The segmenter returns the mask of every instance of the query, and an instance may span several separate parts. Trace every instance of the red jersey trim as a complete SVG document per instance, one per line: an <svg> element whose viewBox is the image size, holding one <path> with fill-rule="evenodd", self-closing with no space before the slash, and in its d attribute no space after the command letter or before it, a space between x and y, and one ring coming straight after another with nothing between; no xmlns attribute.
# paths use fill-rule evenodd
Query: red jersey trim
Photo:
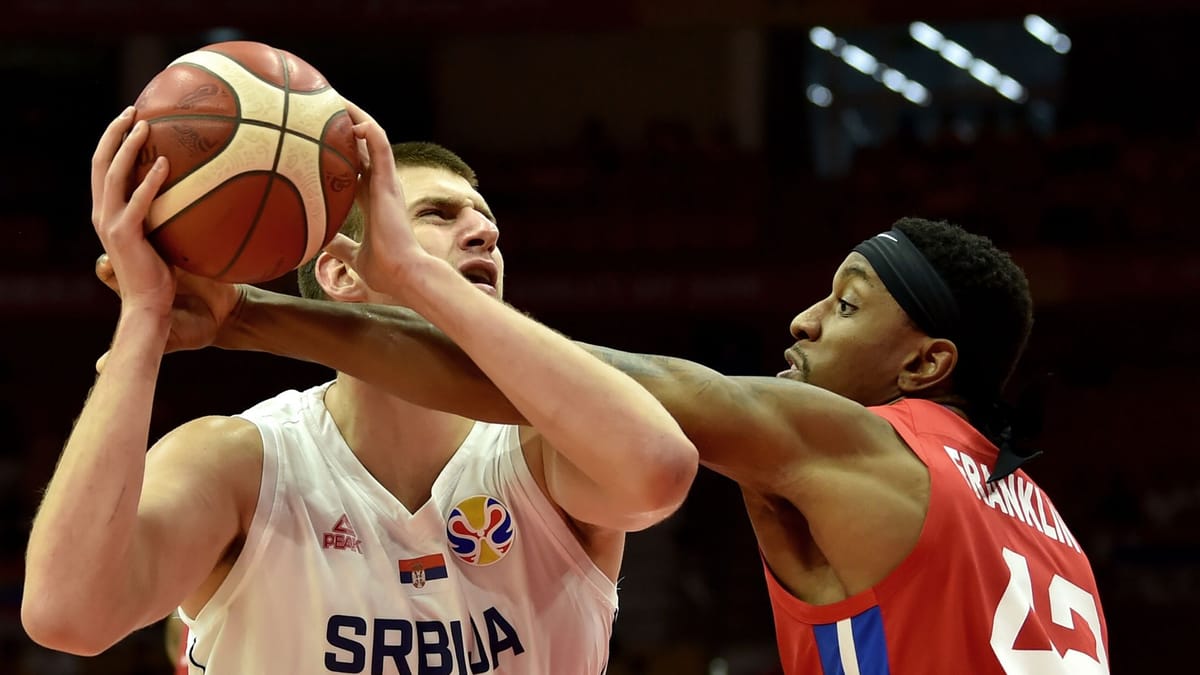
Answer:
<svg viewBox="0 0 1200 675"><path fill-rule="evenodd" d="M855 616L879 604L873 587L844 600L829 605L812 605L798 599L780 583L764 559L763 564L764 574L767 581L769 595L774 606L785 611L793 619L804 624L819 625L833 623L845 618Z"/></svg>

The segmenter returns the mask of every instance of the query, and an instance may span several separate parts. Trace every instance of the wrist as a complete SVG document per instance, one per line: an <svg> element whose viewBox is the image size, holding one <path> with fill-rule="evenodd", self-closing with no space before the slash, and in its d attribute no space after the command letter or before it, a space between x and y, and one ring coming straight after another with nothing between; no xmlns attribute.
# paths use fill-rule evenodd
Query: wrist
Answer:
<svg viewBox="0 0 1200 675"><path fill-rule="evenodd" d="M253 348L252 344L247 343L255 320L260 313L256 311L260 308L265 294L262 290L248 284L239 284L235 286L238 296L231 309L219 327L213 341L213 346L224 349L232 350Z"/></svg>
<svg viewBox="0 0 1200 675"><path fill-rule="evenodd" d="M372 262L360 261L363 265L360 275L370 288L377 292L391 296L402 301L407 301L420 281L427 277L436 264L445 262L433 256L414 243L410 248L394 252L393 256L386 260L379 260L377 256Z"/></svg>
<svg viewBox="0 0 1200 675"><path fill-rule="evenodd" d="M121 306L118 322L118 326L126 325L151 329L159 327L169 331L171 305L164 306L158 303L145 303L124 301Z"/></svg>
<svg viewBox="0 0 1200 675"><path fill-rule="evenodd" d="M396 289L389 294L403 299L407 305L419 313L432 307L436 307L443 303L447 292L453 293L454 284L461 282L464 287L470 286L448 261L429 255L424 255L414 258L390 280Z"/></svg>
<svg viewBox="0 0 1200 675"><path fill-rule="evenodd" d="M171 326L169 314L164 314L161 308L153 306L123 305L113 339L113 349L117 349L119 345L141 345L160 355L169 337Z"/></svg>

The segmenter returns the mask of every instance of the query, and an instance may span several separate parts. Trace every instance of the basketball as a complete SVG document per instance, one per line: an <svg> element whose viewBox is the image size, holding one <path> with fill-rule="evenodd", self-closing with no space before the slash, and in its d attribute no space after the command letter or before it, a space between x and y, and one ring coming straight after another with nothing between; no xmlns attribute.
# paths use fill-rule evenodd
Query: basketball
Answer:
<svg viewBox="0 0 1200 675"><path fill-rule="evenodd" d="M146 222L148 239L168 262L195 274L227 282L260 282L277 278L312 258L336 234L353 203L357 176L361 168L351 122L343 100L315 68L289 52L256 42L239 41L213 44L179 57L151 80L135 101L135 118L149 123L149 136L138 157L134 172L139 183L159 156L169 159L169 176L151 205Z"/></svg>

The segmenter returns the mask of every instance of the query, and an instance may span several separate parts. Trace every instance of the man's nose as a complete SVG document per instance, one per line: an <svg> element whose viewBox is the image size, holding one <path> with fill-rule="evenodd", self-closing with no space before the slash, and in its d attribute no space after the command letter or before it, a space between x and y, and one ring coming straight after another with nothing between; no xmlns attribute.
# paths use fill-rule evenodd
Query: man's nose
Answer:
<svg viewBox="0 0 1200 675"><path fill-rule="evenodd" d="M460 246L464 249L481 249L488 252L493 251L498 243L499 233L498 226L480 212L474 209L467 209L463 217L464 223L460 238Z"/></svg>
<svg viewBox="0 0 1200 675"><path fill-rule="evenodd" d="M820 335L820 304L812 306L795 316L790 325L790 332L793 337L798 340L816 341Z"/></svg>

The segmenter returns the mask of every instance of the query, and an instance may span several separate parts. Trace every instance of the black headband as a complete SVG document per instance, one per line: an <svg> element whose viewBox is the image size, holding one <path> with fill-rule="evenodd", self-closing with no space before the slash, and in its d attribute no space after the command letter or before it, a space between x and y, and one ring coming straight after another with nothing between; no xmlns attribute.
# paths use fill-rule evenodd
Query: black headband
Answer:
<svg viewBox="0 0 1200 675"><path fill-rule="evenodd" d="M960 321L959 307L951 291L942 278L916 246L899 229L892 229L864 241L852 250L865 256L887 289L910 318L929 336L953 339L958 336Z"/></svg>
<svg viewBox="0 0 1200 675"><path fill-rule="evenodd" d="M885 286L900 306L917 325L931 337L957 338L960 324L960 312L957 302L946 283L916 246L899 230L893 229L866 240L853 249L867 259ZM999 450L993 472L987 478L988 484L1001 480L1041 453L1018 455L1013 447L1014 443L1011 421L1008 412L995 405L984 431Z"/></svg>

